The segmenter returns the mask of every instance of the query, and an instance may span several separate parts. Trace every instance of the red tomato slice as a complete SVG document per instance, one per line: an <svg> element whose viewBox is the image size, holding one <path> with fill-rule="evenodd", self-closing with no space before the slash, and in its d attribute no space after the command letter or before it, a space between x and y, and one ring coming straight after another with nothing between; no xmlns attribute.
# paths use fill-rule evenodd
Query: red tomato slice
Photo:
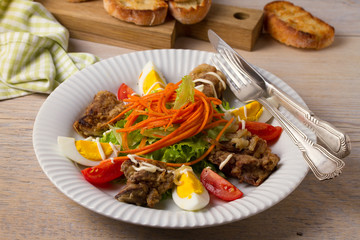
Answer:
<svg viewBox="0 0 360 240"><path fill-rule="evenodd" d="M103 184L118 178L123 175L123 171L122 173L121 168L122 163L126 160L115 160L113 161L109 159L102 161L99 165L92 167L86 168L81 171L85 179L89 182L96 185L99 184Z"/></svg>
<svg viewBox="0 0 360 240"><path fill-rule="evenodd" d="M280 136L282 132L282 128L279 126L273 126L269 124L266 123L256 122L247 121L245 124L245 128L253 134L256 135L270 143L276 141Z"/></svg>
<svg viewBox="0 0 360 240"><path fill-rule="evenodd" d="M207 190L219 198L226 201L232 201L239 198L243 196L243 194L241 191L228 181L209 168L204 168L201 174L200 178L202 183Z"/></svg>
<svg viewBox="0 0 360 240"><path fill-rule="evenodd" d="M129 98L130 95L134 93L133 89L128 86L124 83L122 83L119 88L118 91L118 92L117 96L119 100L123 100Z"/></svg>

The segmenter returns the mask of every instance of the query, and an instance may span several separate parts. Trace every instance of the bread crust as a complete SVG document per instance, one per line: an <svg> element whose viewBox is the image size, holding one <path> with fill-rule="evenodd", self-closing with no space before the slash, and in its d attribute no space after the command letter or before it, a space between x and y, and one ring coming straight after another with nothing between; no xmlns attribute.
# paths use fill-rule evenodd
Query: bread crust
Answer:
<svg viewBox="0 0 360 240"><path fill-rule="evenodd" d="M300 7L286 1L274 1L264 6L264 29L274 38L280 42L293 47L313 49L321 49L330 46L334 39L335 29L331 26Z"/></svg>
<svg viewBox="0 0 360 240"><path fill-rule="evenodd" d="M169 10L172 16L178 21L183 24L193 24L197 23L201 21L205 18L211 7L211 0L187 0L189 1L170 0L169 3Z"/></svg>
<svg viewBox="0 0 360 240"><path fill-rule="evenodd" d="M151 26L158 25L164 23L167 15L168 9L168 5L165 1L159 0L153 1L157 4L147 7L143 4L140 9L136 4L132 5L132 4L125 5L123 0L103 0L105 10L112 16L123 21L135 23L136 25Z"/></svg>

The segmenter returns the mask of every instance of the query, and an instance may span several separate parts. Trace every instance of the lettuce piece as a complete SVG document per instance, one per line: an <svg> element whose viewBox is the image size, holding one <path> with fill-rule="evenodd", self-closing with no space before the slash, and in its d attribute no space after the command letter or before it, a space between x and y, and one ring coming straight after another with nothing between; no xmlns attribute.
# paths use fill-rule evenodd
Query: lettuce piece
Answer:
<svg viewBox="0 0 360 240"><path fill-rule="evenodd" d="M181 83L176 91L177 92L177 96L175 100L173 108L176 109L180 109L181 107L189 102L194 102L195 86L195 85L190 76L187 75L182 78L182 83Z"/></svg>
<svg viewBox="0 0 360 240"><path fill-rule="evenodd" d="M112 131L110 135L111 135L113 138L114 136L117 141L117 143L113 142L112 143L120 145L122 145L122 138L121 133L116 132L117 129L120 129L117 127L110 126L110 128Z"/></svg>
<svg viewBox="0 0 360 240"><path fill-rule="evenodd" d="M124 128L126 121L125 119L120 119L120 120L116 122L112 127L110 124L109 128L113 131L110 131L103 135L99 140L100 142L104 142L108 143L111 142L116 145L122 145L122 142L121 133L116 132L117 128L118 129ZM133 147L140 143L141 140L143 136L140 134L140 130L136 130L138 131L131 132L128 136L128 143L129 147ZM146 116L139 116L135 123L137 123L147 118ZM131 111L127 113L125 115L126 118L131 112Z"/></svg>
<svg viewBox="0 0 360 240"><path fill-rule="evenodd" d="M168 189L165 193L163 193L162 197L161 195L161 200L170 199L172 199L172 189Z"/></svg>
<svg viewBox="0 0 360 240"><path fill-rule="evenodd" d="M161 160L163 161L170 162L174 162L178 163L185 162L189 162L195 160L205 153L205 152L208 148L209 143L204 141L200 138L196 139L191 138L191 139L184 141L182 141L178 143L168 147L164 152L164 154Z"/></svg>
<svg viewBox="0 0 360 240"><path fill-rule="evenodd" d="M206 141L203 140L202 136L194 136L194 137L187 139L175 144L155 151L144 156L151 159L159 160L165 162L178 163L182 163L189 162L195 160L205 153L208 148L210 144Z"/></svg>
<svg viewBox="0 0 360 240"><path fill-rule="evenodd" d="M192 166L193 170L196 174L200 176L201 173L203 169L208 167L212 170L217 173L221 176L226 179L227 178L224 173L219 170L214 164L206 160L204 160L197 163Z"/></svg>
<svg viewBox="0 0 360 240"><path fill-rule="evenodd" d="M108 132L102 136L99 140L101 142L106 143L110 143L110 142L116 145L121 145L121 137L118 139L119 132L118 134L116 131L117 128L112 128L114 129L110 129L113 131Z"/></svg>
<svg viewBox="0 0 360 240"><path fill-rule="evenodd" d="M218 126L217 126L208 130L207 133L208 137L213 139L217 139L216 138L221 131L224 127L224 125L220 125ZM223 141L227 141L230 140L226 138L224 133L220 138L219 142Z"/></svg>
<svg viewBox="0 0 360 240"><path fill-rule="evenodd" d="M224 99L222 101L222 107L226 110L234 109L230 106L230 103Z"/></svg>
<svg viewBox="0 0 360 240"><path fill-rule="evenodd" d="M121 134L115 131L118 129L123 128L126 122L124 119L122 119L118 121L113 125L110 125L109 127L111 131L108 132L102 136L99 140L101 142L108 143L110 142L116 145L122 145L122 143Z"/></svg>
<svg viewBox="0 0 360 240"><path fill-rule="evenodd" d="M165 128L163 127L148 129L143 132L143 135L147 137L155 138L157 138L153 136L155 135L164 136L166 136L178 128L178 125L174 124L173 126L169 126L165 131Z"/></svg>

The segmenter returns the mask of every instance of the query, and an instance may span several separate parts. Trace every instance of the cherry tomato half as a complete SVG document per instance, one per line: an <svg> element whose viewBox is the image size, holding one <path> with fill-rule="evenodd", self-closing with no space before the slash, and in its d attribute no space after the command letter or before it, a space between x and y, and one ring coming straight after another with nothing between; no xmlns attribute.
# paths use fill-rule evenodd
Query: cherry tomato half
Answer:
<svg viewBox="0 0 360 240"><path fill-rule="evenodd" d="M133 89L128 86L124 83L122 83L119 88L118 91L117 96L119 100L123 100L129 98L130 95L134 93Z"/></svg>
<svg viewBox="0 0 360 240"><path fill-rule="evenodd" d="M121 168L122 163L126 160L113 160L113 161L110 159L102 161L99 165L92 167L86 168L81 171L85 179L89 182L96 185L106 183L115 179L118 178L123 175L123 171L122 173Z"/></svg>
<svg viewBox="0 0 360 240"><path fill-rule="evenodd" d="M269 124L265 123L257 122L246 121L245 126L245 128L253 134L256 135L270 143L276 141L280 136L282 132L282 128L279 126L273 126ZM240 126L241 128L241 123Z"/></svg>
<svg viewBox="0 0 360 240"><path fill-rule="evenodd" d="M209 168L204 168L201 174L200 179L202 183L208 191L216 196L221 199L227 201L232 201L239 198L243 196L243 193L231 183L213 171Z"/></svg>

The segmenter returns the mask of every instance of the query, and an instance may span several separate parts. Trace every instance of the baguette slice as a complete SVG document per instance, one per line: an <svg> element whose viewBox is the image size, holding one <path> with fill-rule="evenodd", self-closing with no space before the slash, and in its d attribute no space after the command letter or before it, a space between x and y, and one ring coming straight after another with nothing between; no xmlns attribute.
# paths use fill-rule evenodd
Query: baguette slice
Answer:
<svg viewBox="0 0 360 240"><path fill-rule="evenodd" d="M194 24L199 22L203 20L206 16L210 9L211 5L211 0L189 0L185 1L181 0L170 0L169 3L169 10L172 16L181 23L184 24Z"/></svg>
<svg viewBox="0 0 360 240"><path fill-rule="evenodd" d="M300 7L286 1L274 1L264 6L264 29L274 38L280 42L290 46L300 48L319 49L327 47L333 43L335 31L334 28L318 18L315 17Z"/></svg>
<svg viewBox="0 0 360 240"><path fill-rule="evenodd" d="M165 21L168 9L168 4L163 0L134 0L130 1L126 0L103 0L105 10L112 16L123 21L135 23L137 25L152 26L161 24Z"/></svg>

